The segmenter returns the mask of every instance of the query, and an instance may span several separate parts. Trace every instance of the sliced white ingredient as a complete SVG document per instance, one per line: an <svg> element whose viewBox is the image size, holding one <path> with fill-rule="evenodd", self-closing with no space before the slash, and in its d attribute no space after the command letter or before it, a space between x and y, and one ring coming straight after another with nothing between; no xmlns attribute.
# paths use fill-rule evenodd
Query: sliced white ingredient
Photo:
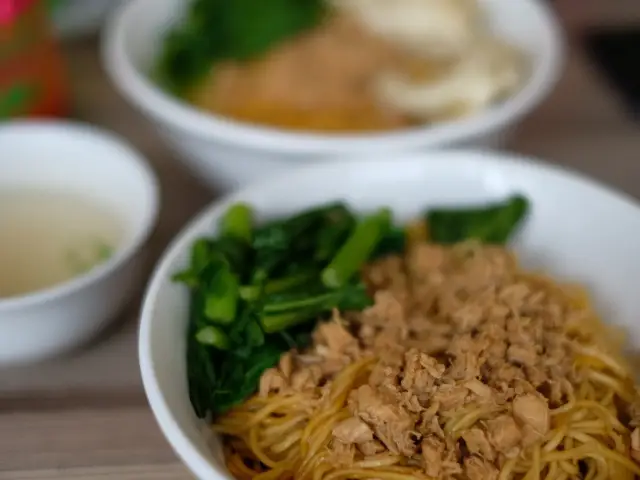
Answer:
<svg viewBox="0 0 640 480"><path fill-rule="evenodd" d="M482 110L492 103L508 95L520 85L524 76L524 69L519 52L509 45L496 39L486 39L476 43L466 56L449 71L436 79L420 83L402 74L391 72L381 75L376 86L378 95L381 101L418 118L430 119L461 111L468 114Z"/></svg>
<svg viewBox="0 0 640 480"><path fill-rule="evenodd" d="M329 0L337 9L354 16L373 33L424 59L426 63L449 65L443 73L421 81L403 72L382 72L375 83L376 92L381 102L414 117L429 120L434 120L472 114L511 94L522 86L527 71L522 52L493 36L476 0Z"/></svg>
<svg viewBox="0 0 640 480"><path fill-rule="evenodd" d="M478 30L484 29L481 12L474 0L330 0L335 7L358 18L370 31L418 54L433 57L449 57L461 55L472 43Z"/></svg>

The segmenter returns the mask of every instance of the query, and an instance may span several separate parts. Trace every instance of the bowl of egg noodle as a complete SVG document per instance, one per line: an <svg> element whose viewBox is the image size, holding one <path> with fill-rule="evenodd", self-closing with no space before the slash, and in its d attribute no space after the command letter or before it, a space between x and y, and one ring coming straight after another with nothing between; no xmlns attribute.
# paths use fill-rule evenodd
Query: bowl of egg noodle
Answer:
<svg viewBox="0 0 640 480"><path fill-rule="evenodd" d="M139 335L139 358L144 388L156 419L168 442L196 477L205 480L347 480L366 479L399 480L547 480L576 478L633 479L640 475L640 391L634 369L640 331L637 319L640 303L635 280L640 274L636 238L640 228L640 207L636 201L578 174L523 157L468 151L450 151L355 159L307 166L252 184L210 205L179 234L157 265L143 302Z"/></svg>
<svg viewBox="0 0 640 480"><path fill-rule="evenodd" d="M106 71L120 92L153 122L176 153L204 182L217 189L230 189L286 168L333 155L415 151L452 146L500 146L512 128L547 97L560 75L562 59L562 40L558 23L547 3L534 0L308 0L304 2L247 0L225 8L218 0L131 0L117 10L103 32L103 59Z"/></svg>

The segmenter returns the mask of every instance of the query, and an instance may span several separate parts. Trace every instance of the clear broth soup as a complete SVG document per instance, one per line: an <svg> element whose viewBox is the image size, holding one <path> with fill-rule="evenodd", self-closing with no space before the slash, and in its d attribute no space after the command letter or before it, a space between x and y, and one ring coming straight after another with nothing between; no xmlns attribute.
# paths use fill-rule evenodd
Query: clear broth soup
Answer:
<svg viewBox="0 0 640 480"><path fill-rule="evenodd" d="M85 273L109 258L122 240L123 231L118 220L108 209L87 199L64 193L54 193L32 190L12 190L7 192L0 192L0 298L19 296L59 284Z"/></svg>

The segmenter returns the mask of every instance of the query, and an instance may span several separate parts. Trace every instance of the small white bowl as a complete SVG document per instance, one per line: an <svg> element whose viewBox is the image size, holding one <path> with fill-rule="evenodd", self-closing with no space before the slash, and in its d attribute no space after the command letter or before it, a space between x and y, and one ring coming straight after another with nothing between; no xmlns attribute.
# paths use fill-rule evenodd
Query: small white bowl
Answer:
<svg viewBox="0 0 640 480"><path fill-rule="evenodd" d="M540 0L480 0L481 6L486 10L492 29L499 35L519 46L530 56L532 63L530 76L522 89L506 100L476 115L460 120L410 128L397 132L350 135L303 133L250 125L201 111L165 93L148 77L168 29L180 17L190 2L183 0L130 0L117 10L110 19L103 34L103 60L106 71L122 94L153 121L167 142L202 180L218 190L227 190L291 167L321 159L326 161L328 155L393 153L424 150L447 146L499 146L514 126L545 99L559 78L563 54L561 30L548 2Z"/></svg>
<svg viewBox="0 0 640 480"><path fill-rule="evenodd" d="M154 273L143 302L139 340L139 359L144 387L153 412L166 438L191 471L202 480L232 479L225 467L218 438L206 438L204 424L196 418L189 400L186 369L186 333L188 321L189 294L183 287L172 282L170 276L188 265L192 242L202 236L215 235L215 226L230 204L240 201L253 205L259 220L291 214L302 209L333 200L344 200L357 210L368 211L383 206L391 207L399 221L414 218L430 206L476 204L499 199L516 192L524 194L531 201L531 213L513 246L520 259L530 268L542 269L557 278L578 282L587 286L604 320L627 328L629 342L640 346L640 296L636 290L640 269L637 240L640 236L640 207L635 201L577 174L520 157L487 153L453 152L433 152L419 156L395 156L382 160L358 160L305 167L248 187L208 207L183 230L165 253Z"/></svg>
<svg viewBox="0 0 640 480"><path fill-rule="evenodd" d="M141 257L135 255L148 237L156 221L159 199L158 183L153 173L139 154L112 135L93 128L70 123L54 122L14 122L0 127L0 193L9 190L24 189L71 194L103 205L120 221L124 231L122 239L111 257L85 274L50 288L15 297L0 298L0 365L39 360L75 347L93 337L117 314L137 288L141 271ZM4 276L11 272L0 272Z"/></svg>
<svg viewBox="0 0 640 480"><path fill-rule="evenodd" d="M91 35L97 33L105 20L112 11L121 3L128 0L65 0L57 2L53 12L53 20L54 26L58 34L64 39L81 37Z"/></svg>

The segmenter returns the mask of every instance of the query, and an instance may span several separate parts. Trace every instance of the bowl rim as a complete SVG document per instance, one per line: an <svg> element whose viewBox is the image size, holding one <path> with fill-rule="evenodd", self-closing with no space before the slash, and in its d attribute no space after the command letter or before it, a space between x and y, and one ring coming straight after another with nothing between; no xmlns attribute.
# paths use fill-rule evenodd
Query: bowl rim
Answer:
<svg viewBox="0 0 640 480"><path fill-rule="evenodd" d="M52 134L66 137L71 141L77 138L84 137L103 145L115 147L121 151L121 158L127 162L130 168L139 174L144 187L142 193L149 203L149 207L137 223L133 234L129 240L114 251L114 254L105 261L85 273L49 287L24 294L0 299L0 314L38 306L50 301L68 296L90 287L100 280L113 274L115 270L132 259L149 237L157 221L160 205L160 187L158 179L145 158L126 141L115 134L92 125L79 122L51 120L19 120L0 127L0 142L5 135L10 137L17 133L35 137Z"/></svg>
<svg viewBox="0 0 640 480"><path fill-rule="evenodd" d="M549 46L521 89L504 101L468 118L430 125L425 125L384 133L379 132L356 134L328 134L292 131L238 121L198 109L164 92L134 66L129 55L125 38L128 27L158 0L131 0L120 5L109 18L102 32L101 53L106 72L122 95L148 115L182 133L209 140L216 139L229 144L240 144L249 148L258 148L290 153L314 152L324 154L349 152L408 149L430 146L451 144L463 140L469 140L488 135L520 119L537 106L550 92L560 78L565 55L562 28L551 6L539 0L514 0L526 5L536 12L534 18L538 20L541 33L548 38Z"/></svg>
<svg viewBox="0 0 640 480"><path fill-rule="evenodd" d="M166 440L188 468L199 478L207 479L228 480L232 478L217 471L194 444L188 438L168 404L166 395L160 386L152 353L151 331L154 325L154 313L159 291L168 279L166 273L172 263L188 246L187 239L199 225L208 220L226 206L242 200L254 190L265 188L273 184L294 183L302 178L312 177L329 170L337 173L341 162L327 162L299 167L292 171L270 177L220 197L202 208L174 237L164 251L154 268L144 294L141 306L138 336L138 358L143 387L155 419ZM382 155L372 158L362 155L353 157L348 167L350 171L357 169L362 171L375 170L376 165L424 163L437 167L446 164L449 169L452 163L457 164L456 170L462 171L469 166L482 162L487 169L495 169L505 172L539 172L598 191L622 205L633 208L640 216L640 201L632 196L576 170L552 163L536 157L512 152L497 152L485 149L451 149L426 153L402 153L391 159Z"/></svg>

